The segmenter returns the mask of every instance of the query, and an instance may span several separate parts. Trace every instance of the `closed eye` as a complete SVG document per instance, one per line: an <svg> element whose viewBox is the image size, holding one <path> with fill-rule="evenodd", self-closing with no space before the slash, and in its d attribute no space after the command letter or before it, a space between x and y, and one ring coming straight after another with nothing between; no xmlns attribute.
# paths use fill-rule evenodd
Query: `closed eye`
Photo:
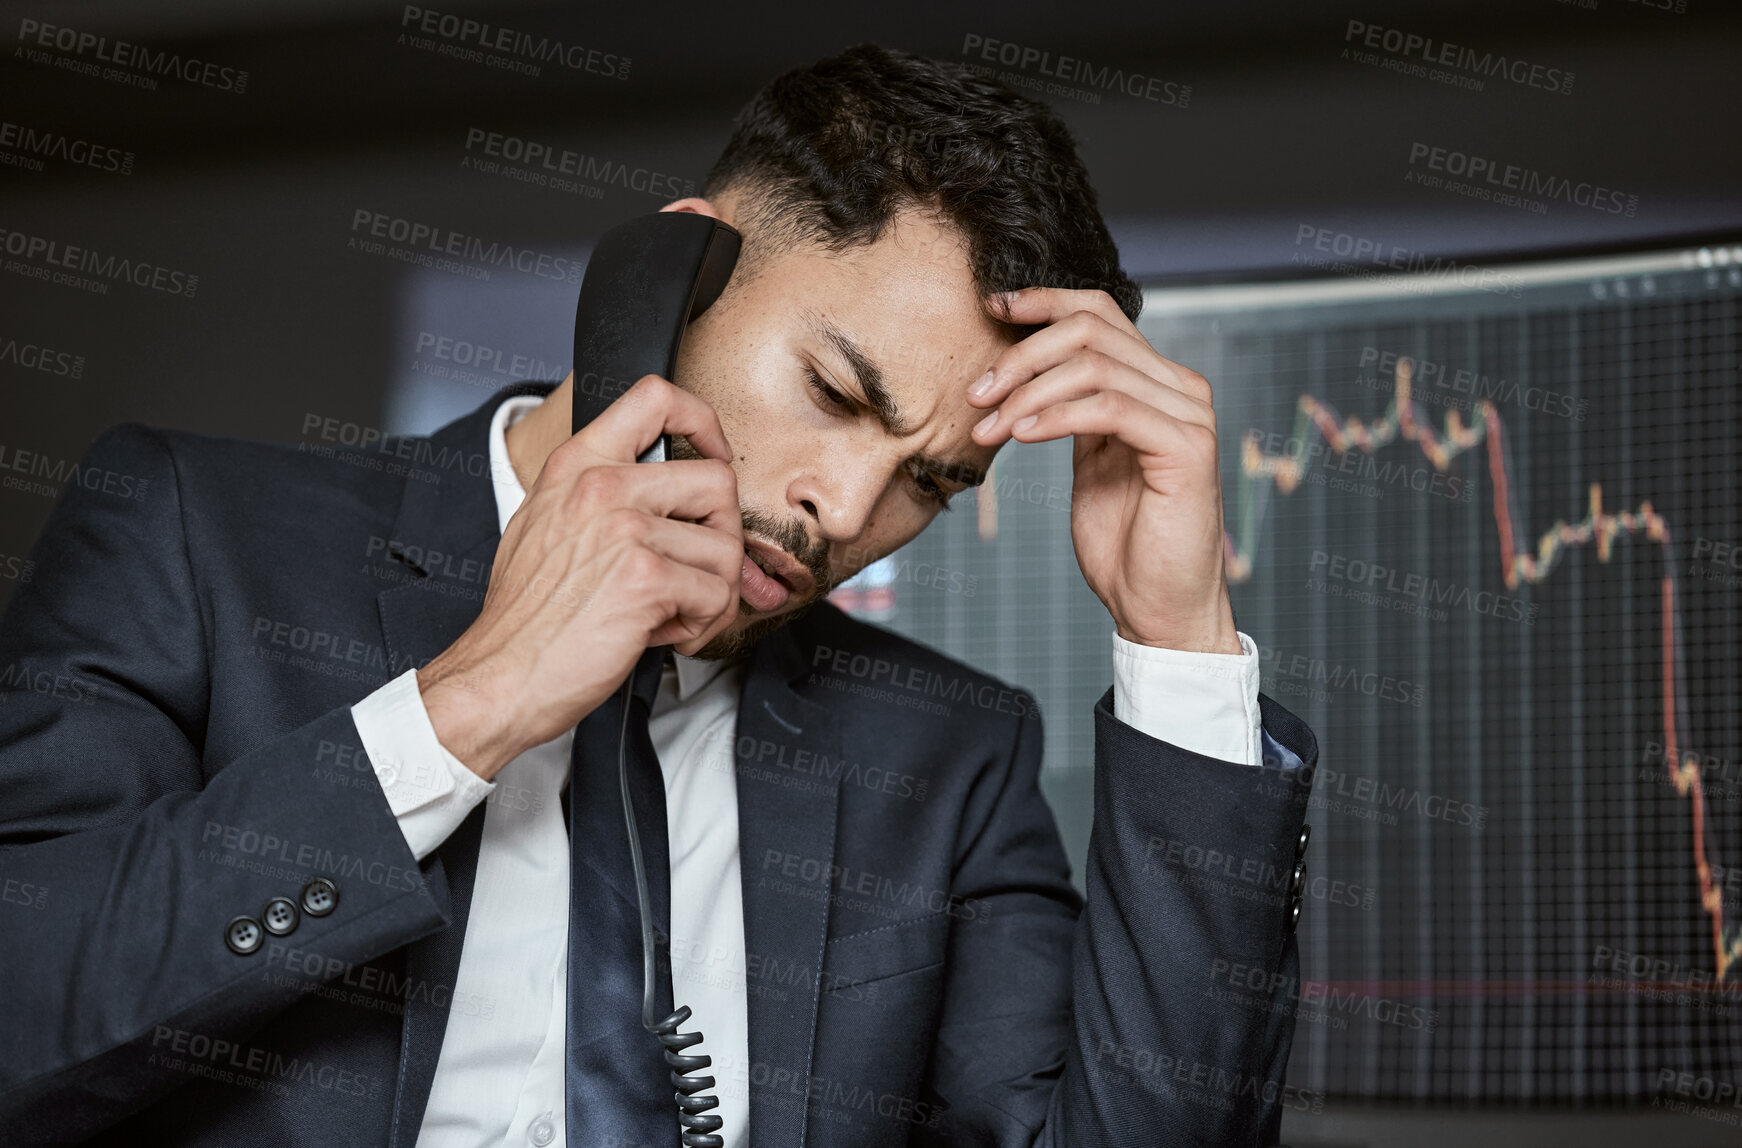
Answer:
<svg viewBox="0 0 1742 1148"><path fill-rule="evenodd" d="M911 480L921 496L942 511L952 510L950 503L953 493L944 489L929 472L922 467L910 463L909 474Z"/></svg>
<svg viewBox="0 0 1742 1148"><path fill-rule="evenodd" d="M840 413L851 413L857 410L857 403L827 383L814 367L806 366L807 384L821 405Z"/></svg>
<svg viewBox="0 0 1742 1148"><path fill-rule="evenodd" d="M826 409L838 414L850 416L857 414L860 404L828 383L814 367L807 365L805 369L808 387L819 404ZM924 467L910 462L906 472L913 493L919 500L942 511L948 511L953 493L944 489Z"/></svg>

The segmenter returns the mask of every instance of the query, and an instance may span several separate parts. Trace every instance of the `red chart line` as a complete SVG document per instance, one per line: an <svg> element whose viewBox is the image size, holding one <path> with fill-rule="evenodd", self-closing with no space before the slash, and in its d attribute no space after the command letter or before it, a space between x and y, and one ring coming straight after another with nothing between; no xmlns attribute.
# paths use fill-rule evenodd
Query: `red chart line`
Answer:
<svg viewBox="0 0 1742 1148"><path fill-rule="evenodd" d="M1669 526L1646 499L1634 510L1604 512L1601 483L1590 483L1586 516L1575 524L1558 519L1539 537L1533 551L1519 550L1512 520L1509 475L1505 461L1503 424L1495 405L1483 399L1473 406L1477 420L1466 427L1456 409L1447 412L1444 437L1417 416L1411 393L1413 363L1407 358L1398 360L1391 400L1380 420L1369 425L1358 417L1343 418L1327 403L1307 393L1299 396L1292 453L1272 454L1261 449L1262 432L1252 429L1243 441L1236 529L1225 536L1226 570L1230 582L1244 582L1251 576L1262 504L1257 496L1259 483L1268 482L1282 495L1292 494L1306 477L1306 429L1310 425L1333 451L1372 454L1399 440L1415 443L1437 471L1446 472L1458 456L1485 441L1504 584L1509 589L1545 581L1565 551L1596 545L1599 561L1608 563L1617 536L1643 534L1663 547L1666 573L1661 580L1661 661L1664 761L1677 763L1671 776L1678 794L1691 802L1693 852L1702 909L1710 917L1716 976L1720 982L1742 958L1742 935L1727 942L1721 891L1713 879L1705 848L1706 814L1697 758L1680 760L1677 715L1683 689L1677 674L1675 582Z"/></svg>
<svg viewBox="0 0 1742 1148"><path fill-rule="evenodd" d="M1601 984L1585 980L1469 980L1435 979L1391 980L1357 979L1306 981L1302 984L1322 990L1373 996L1404 996L1418 998L1518 996L1522 997L1611 995L1624 996L1677 993L1686 995L1734 999L1738 1008L1742 1010L1742 998L1734 981L1728 984L1713 980L1652 981L1642 980L1620 980L1621 974L1603 974L1609 979Z"/></svg>

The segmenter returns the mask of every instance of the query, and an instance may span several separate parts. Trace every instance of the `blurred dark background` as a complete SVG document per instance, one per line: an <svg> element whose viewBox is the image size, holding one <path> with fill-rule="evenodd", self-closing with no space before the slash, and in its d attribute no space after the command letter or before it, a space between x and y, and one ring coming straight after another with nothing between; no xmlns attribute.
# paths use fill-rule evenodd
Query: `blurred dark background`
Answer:
<svg viewBox="0 0 1742 1148"><path fill-rule="evenodd" d="M707 6L278 0L247 5L183 0L171 7L102 2L6 6L0 88L0 270L0 471L64 472L102 429L122 420L283 442L322 442L313 424L426 431L512 377L562 376L575 284L496 267L487 279L417 266L359 248L358 212L371 212L563 258L582 258L601 229L676 197L661 191L701 182L739 105L775 74L863 40L968 63L993 39L1162 80L1167 101L1085 88L1042 94L1075 130L1129 273L1151 286L1307 277L1303 228L1427 257L1485 264L1726 240L1742 236L1742 166L1735 117L1742 6L1725 0L1326 3L1321 0L1094 5L887 2L868 6ZM1288 1127L1297 1144L1634 1143L1646 1130L1627 1114L1338 1107ZM1626 212L1556 201L1540 212L1423 187L1411 180L1421 148L1481 157L1615 192ZM464 56L465 44L420 30L421 10L478 21L591 51L592 71L545 60L532 74ZM1367 27L1459 45L1557 74L1562 91L1448 67L1454 81L1410 74L1406 57L1364 44ZM156 287L109 279L105 291L47 281L30 242L77 246L165 271ZM563 189L481 169L489 134L574 152L595 174ZM0 569L26 553L54 503L52 489L0 488ZM105 75L98 51L43 25L212 64L180 78L123 66ZM1690 1118L1664 1142L1722 1143L1736 1132ZM65 355L46 368L19 361L27 346ZM461 343L497 356L468 364Z"/></svg>

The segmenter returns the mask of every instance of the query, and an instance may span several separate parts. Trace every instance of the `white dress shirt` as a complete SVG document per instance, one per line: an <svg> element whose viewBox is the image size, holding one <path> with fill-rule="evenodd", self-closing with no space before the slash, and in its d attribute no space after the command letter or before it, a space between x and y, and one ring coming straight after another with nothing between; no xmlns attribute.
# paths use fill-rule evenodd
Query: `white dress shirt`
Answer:
<svg viewBox="0 0 1742 1148"><path fill-rule="evenodd" d="M396 820L419 861L433 852L481 801L488 803L469 915L444 1038L417 1142L418 1148L547 1147L564 1143L569 847L559 799L569 768L573 731L521 753L487 783L440 745L423 705L413 669L374 692L351 709L355 724ZM748 1048L745 953L733 746L743 667L679 656L663 676L649 725L664 777L670 849L673 999L694 1011L687 1031L701 1030L707 1039L689 1051L712 1056L727 1148L746 1148L748 1141ZM1208 756L1255 766L1261 761L1258 649L1241 633L1242 655L1185 653L1128 643L1114 634L1114 713L1141 732ZM526 395L502 402L489 428L489 453L501 529L526 496L508 460L505 429L544 400Z"/></svg>

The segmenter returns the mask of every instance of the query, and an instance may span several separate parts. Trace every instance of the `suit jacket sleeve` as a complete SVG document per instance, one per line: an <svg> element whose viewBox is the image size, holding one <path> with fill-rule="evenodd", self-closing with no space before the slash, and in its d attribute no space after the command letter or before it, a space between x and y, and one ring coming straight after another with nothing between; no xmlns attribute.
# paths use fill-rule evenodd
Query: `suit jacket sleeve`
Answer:
<svg viewBox="0 0 1742 1148"><path fill-rule="evenodd" d="M1080 917L1052 820L1037 785L1042 739L1038 717L1023 717L1007 770L970 811L965 848L957 868L957 893L983 902L984 921L952 930L940 1029L927 1075L935 1115L912 1139L923 1145L1250 1145L1276 1142L1283 1104L1300 1095L1284 1085L1298 986L1298 955L1290 924L1290 886L1317 750L1310 729L1267 697L1261 698L1265 732L1297 756L1305 768L1279 769L1218 761L1149 737L1114 718L1110 690L1096 706L1095 809Z"/></svg>
<svg viewBox="0 0 1742 1148"><path fill-rule="evenodd" d="M288 855L311 871L334 873L338 903L327 916L301 915L294 942L331 958L329 966L372 959L445 925L445 897L428 889L371 772L348 772L352 784L317 766L322 744L360 745L348 707L337 708L230 761L208 761L202 749L212 682L204 609L187 551L173 455L161 436L135 425L107 431L89 451L36 546L32 581L19 586L0 628L0 659L8 688L0 692L0 880L31 893L30 904L0 903L0 1126L52 1141L75 1140L143 1106L188 1077L163 1067L165 1059L236 1040L301 994L262 976L265 947L241 956L226 944L226 924L243 914L259 920L269 899L284 896L301 905L301 876L276 861Z"/></svg>

